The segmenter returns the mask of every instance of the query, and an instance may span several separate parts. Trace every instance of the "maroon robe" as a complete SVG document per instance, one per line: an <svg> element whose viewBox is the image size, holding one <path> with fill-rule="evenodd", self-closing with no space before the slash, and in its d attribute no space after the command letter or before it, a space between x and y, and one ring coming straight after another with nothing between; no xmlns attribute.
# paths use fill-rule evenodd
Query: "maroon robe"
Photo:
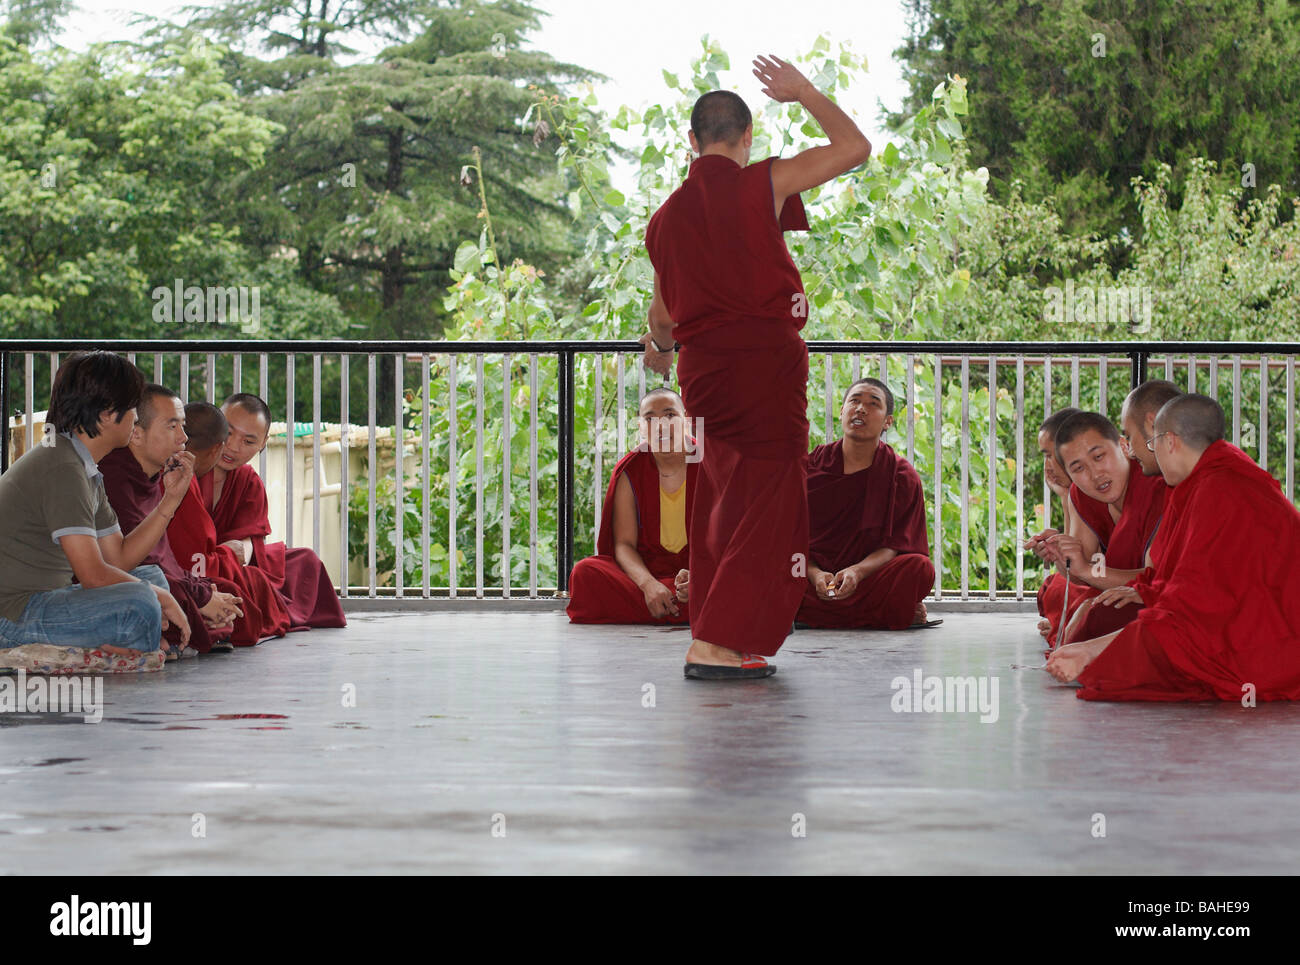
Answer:
<svg viewBox="0 0 1300 965"><path fill-rule="evenodd" d="M716 153L695 159L685 181L649 219L645 241L680 348L678 375L686 408L696 422L701 458L689 539L692 637L744 653L773 656L790 632L806 581L802 568L808 552L808 511L805 485L808 429L806 414L807 348L799 334L808 314L801 279L785 245L783 231L809 228L800 197L787 197L779 220L774 209L770 159L745 167Z"/></svg>
<svg viewBox="0 0 1300 965"><path fill-rule="evenodd" d="M1248 693L1256 700L1300 700L1300 514L1281 492L1279 483L1238 448L1220 440L1207 448L1190 474L1170 493L1168 511L1152 553L1155 566L1149 602L1079 677L1079 698L1094 700L1243 700Z"/></svg>
<svg viewBox="0 0 1300 965"><path fill-rule="evenodd" d="M899 554L860 583L851 596L823 601L808 582L795 620L812 628L869 628L902 629L913 623L916 607L934 585L935 571L929 556L923 485L915 469L884 442L878 444L871 467L845 475L842 440L816 447L810 454L807 485L810 525L810 562L832 574L855 564L879 549L893 549Z"/></svg>
<svg viewBox="0 0 1300 965"><path fill-rule="evenodd" d="M161 472L148 477L128 446L112 451L98 462L107 496L121 526L124 537L134 531L154 510L162 500ZM139 565L158 565L167 580L170 592L184 612L191 631L188 645L201 653L210 652L214 639L199 609L210 602L213 589L212 582L188 572L177 562L165 530L162 537ZM180 629L171 625L163 634L166 640L177 647L180 643Z"/></svg>
<svg viewBox="0 0 1300 965"><path fill-rule="evenodd" d="M202 502L197 479L191 479L189 488L168 527L168 540L178 558L193 562L217 588L240 597L243 617L236 619L231 640L236 646L251 646L268 637L284 635L290 628L289 617L274 586L266 575L260 571L243 565L231 548L217 545L215 526Z"/></svg>
<svg viewBox="0 0 1300 965"><path fill-rule="evenodd" d="M1123 507L1118 521L1114 520L1107 504L1086 495L1075 485L1071 484L1070 497L1075 513L1097 535L1099 547L1108 568L1141 569L1145 567L1146 554L1156 534L1170 488L1161 475L1143 476L1140 461L1129 459L1130 469ZM1064 600L1065 577L1059 573L1053 573L1045 581L1037 596L1039 613L1052 623L1048 643L1054 641L1059 630ZM1092 626L1123 625L1135 617L1139 607L1131 604L1122 608L1101 607ZM1067 619L1072 618L1084 601L1100 594L1103 590L1074 581L1069 589L1069 613ZM1075 633L1072 642L1090 638Z"/></svg>
<svg viewBox="0 0 1300 965"><path fill-rule="evenodd" d="M647 444L643 444L624 456L614 467L603 503L596 555L579 561L574 567L569 581L570 599L566 611L572 623L639 624L683 624L689 622L689 605L678 601L679 615L656 619L649 613L643 593L622 569L614 555L614 503L617 480L625 474L633 490L638 532L637 551L646 567L675 596L675 576L681 569L689 569L689 543L677 552L669 552L661 543L660 490L658 466ZM687 534L691 526L694 485L698 475L698 464L688 461L685 488Z"/></svg>
<svg viewBox="0 0 1300 965"><path fill-rule="evenodd" d="M340 602L324 564L311 549L303 547L288 548L281 542L268 544L265 540L271 531L265 486L251 465L245 464L226 475L220 499L214 507L212 499L213 471L197 479L203 505L209 509L216 530L218 543L248 539L252 542L252 557L249 564L264 572L276 588L290 619L292 628L339 628L347 625Z"/></svg>

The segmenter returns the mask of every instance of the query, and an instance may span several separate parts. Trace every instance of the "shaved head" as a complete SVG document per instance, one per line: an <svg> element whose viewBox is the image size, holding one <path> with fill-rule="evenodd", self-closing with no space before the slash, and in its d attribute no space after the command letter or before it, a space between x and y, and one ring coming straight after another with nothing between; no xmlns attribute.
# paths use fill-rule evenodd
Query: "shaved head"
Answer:
<svg viewBox="0 0 1300 965"><path fill-rule="evenodd" d="M1217 401L1206 396L1197 394L1182 394L1166 403L1156 415L1155 426L1157 433L1169 432L1175 434L1190 448L1199 452L1225 437L1225 418L1223 410Z"/></svg>
<svg viewBox="0 0 1300 965"><path fill-rule="evenodd" d="M684 414L685 410L684 401L678 392L672 389L664 386L648 390L641 400L641 407L644 408L646 402L661 396L667 396L673 398Z"/></svg>
<svg viewBox="0 0 1300 965"><path fill-rule="evenodd" d="M186 432L190 441L190 449L197 451L205 451L220 443L224 443L228 434L228 424L224 414L218 407L206 402L193 402L185 405Z"/></svg>
<svg viewBox="0 0 1300 965"><path fill-rule="evenodd" d="M752 123L752 114L741 97L733 92L719 90L706 93L697 100L691 114L690 129L694 133L700 150L704 150L716 143L735 145Z"/></svg>
<svg viewBox="0 0 1300 965"><path fill-rule="evenodd" d="M1149 380L1141 384L1131 391L1124 403L1126 410L1141 422L1149 414L1153 415L1172 399L1184 393L1174 383L1166 380Z"/></svg>

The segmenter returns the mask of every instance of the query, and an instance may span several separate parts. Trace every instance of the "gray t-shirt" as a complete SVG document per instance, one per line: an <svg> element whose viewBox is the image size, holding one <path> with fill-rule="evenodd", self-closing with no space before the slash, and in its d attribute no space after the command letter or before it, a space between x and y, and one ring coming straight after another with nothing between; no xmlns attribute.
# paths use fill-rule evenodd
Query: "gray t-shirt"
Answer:
<svg viewBox="0 0 1300 965"><path fill-rule="evenodd" d="M103 478L85 446L70 434L50 434L51 445L38 445L21 457L0 478L0 616L18 622L33 594L62 588L71 584L75 573L58 540L65 535L82 534L100 538L121 530L104 490Z"/></svg>

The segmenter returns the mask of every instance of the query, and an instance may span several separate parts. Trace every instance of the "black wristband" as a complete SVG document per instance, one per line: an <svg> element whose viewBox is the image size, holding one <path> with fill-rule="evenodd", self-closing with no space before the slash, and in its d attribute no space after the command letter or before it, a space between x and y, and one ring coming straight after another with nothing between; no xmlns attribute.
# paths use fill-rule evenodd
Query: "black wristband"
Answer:
<svg viewBox="0 0 1300 965"><path fill-rule="evenodd" d="M665 349L659 346L652 333L651 334L651 343L655 349L657 351L661 353L673 351L677 347L676 342L670 349Z"/></svg>

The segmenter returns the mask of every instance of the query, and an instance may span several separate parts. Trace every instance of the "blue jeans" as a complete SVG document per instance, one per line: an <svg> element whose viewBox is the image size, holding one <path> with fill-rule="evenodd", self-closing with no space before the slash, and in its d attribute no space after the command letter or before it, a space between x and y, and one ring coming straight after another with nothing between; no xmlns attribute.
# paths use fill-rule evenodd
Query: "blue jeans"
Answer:
<svg viewBox="0 0 1300 965"><path fill-rule="evenodd" d="M17 622L0 617L0 648L10 648L26 644L40 644L87 648L109 645L146 652L159 649L161 630L161 607L151 585L166 589L168 584L159 567L148 564L132 570L130 574L145 582L128 582L86 590L78 584L34 594Z"/></svg>

